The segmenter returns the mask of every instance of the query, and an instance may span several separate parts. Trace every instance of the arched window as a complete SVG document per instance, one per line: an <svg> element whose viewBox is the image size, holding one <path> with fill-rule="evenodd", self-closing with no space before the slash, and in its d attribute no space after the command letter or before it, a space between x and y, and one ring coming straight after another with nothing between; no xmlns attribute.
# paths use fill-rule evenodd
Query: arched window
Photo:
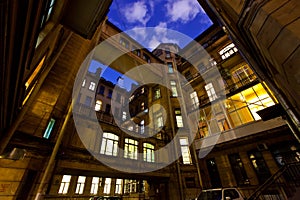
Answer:
<svg viewBox="0 0 300 200"><path fill-rule="evenodd" d="M100 152L102 154L113 156L117 156L118 150L118 143L119 137L116 135L112 133L108 133L104 132L103 134L101 147Z"/></svg>

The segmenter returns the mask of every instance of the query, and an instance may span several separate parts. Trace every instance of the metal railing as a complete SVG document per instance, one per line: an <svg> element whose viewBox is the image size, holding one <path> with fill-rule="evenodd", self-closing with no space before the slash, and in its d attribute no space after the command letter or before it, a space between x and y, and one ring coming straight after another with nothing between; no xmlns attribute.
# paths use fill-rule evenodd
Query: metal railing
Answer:
<svg viewBox="0 0 300 200"><path fill-rule="evenodd" d="M271 200L284 200L289 199L296 195L297 189L299 192L300 188L300 162L296 162L292 163L286 164L281 168L273 175L263 184L255 190L255 192L246 200L257 200L255 199L264 200L264 199Z"/></svg>

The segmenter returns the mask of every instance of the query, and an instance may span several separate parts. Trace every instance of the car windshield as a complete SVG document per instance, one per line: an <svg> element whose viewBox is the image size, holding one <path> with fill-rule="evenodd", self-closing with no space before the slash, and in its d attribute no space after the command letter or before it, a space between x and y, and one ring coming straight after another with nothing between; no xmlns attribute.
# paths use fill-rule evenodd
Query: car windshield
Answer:
<svg viewBox="0 0 300 200"><path fill-rule="evenodd" d="M222 198L222 191L220 190L215 190L211 191L203 191L199 196L197 200L221 200Z"/></svg>

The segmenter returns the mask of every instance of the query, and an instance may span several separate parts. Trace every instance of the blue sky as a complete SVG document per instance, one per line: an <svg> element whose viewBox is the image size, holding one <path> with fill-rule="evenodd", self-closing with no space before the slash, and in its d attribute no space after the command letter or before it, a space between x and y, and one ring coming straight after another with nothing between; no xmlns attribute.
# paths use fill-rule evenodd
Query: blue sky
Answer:
<svg viewBox="0 0 300 200"><path fill-rule="evenodd" d="M213 24L200 5L197 0L113 0L108 16L108 20L124 31L135 28L156 27L174 30L186 35L193 39ZM167 35L163 35L153 35L149 42L148 47L154 49L160 42L168 42L177 43L181 47L187 44L182 44L175 38L171 38ZM138 35L130 35L140 43Z"/></svg>
<svg viewBox="0 0 300 200"><path fill-rule="evenodd" d="M108 16L109 21L111 22L119 28L124 31L130 30L136 28L144 28L151 27L158 28L157 31L152 31L150 36L146 36L149 32L141 30L126 32L132 37L151 51L161 43L177 43L182 49L189 41L185 38L183 42L178 38L178 34L169 34L170 32L163 30L173 30L187 36L192 40L212 25L212 22L201 7L197 0L113 0ZM101 76L114 83L121 74L110 68L103 65L96 61L93 61L90 66L89 71L95 72L97 67L103 68L103 73ZM125 78L124 82L126 89L130 87L132 83L137 83L126 77Z"/></svg>

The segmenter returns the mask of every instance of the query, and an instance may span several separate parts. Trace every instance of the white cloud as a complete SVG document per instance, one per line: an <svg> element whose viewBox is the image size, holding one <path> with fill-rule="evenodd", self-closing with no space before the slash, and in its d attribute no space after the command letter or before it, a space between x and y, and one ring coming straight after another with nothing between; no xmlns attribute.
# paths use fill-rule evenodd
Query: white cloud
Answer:
<svg viewBox="0 0 300 200"><path fill-rule="evenodd" d="M126 20L131 23L139 22L143 24L144 26L150 20L151 16L149 12L150 12L148 8L146 3L143 1L137 1L125 7L125 9L123 10Z"/></svg>
<svg viewBox="0 0 300 200"><path fill-rule="evenodd" d="M197 15L198 14L203 11L202 7L200 6L197 0L168 0L168 2L166 6L167 10L167 14L170 18L170 21L181 21L182 23L186 23L194 19Z"/></svg>
<svg viewBox="0 0 300 200"><path fill-rule="evenodd" d="M167 26L167 23L165 22L160 22L154 29L155 34L153 34L148 44L148 46L152 49L156 48L160 43L175 43L179 45L179 41L175 39L169 37Z"/></svg>

